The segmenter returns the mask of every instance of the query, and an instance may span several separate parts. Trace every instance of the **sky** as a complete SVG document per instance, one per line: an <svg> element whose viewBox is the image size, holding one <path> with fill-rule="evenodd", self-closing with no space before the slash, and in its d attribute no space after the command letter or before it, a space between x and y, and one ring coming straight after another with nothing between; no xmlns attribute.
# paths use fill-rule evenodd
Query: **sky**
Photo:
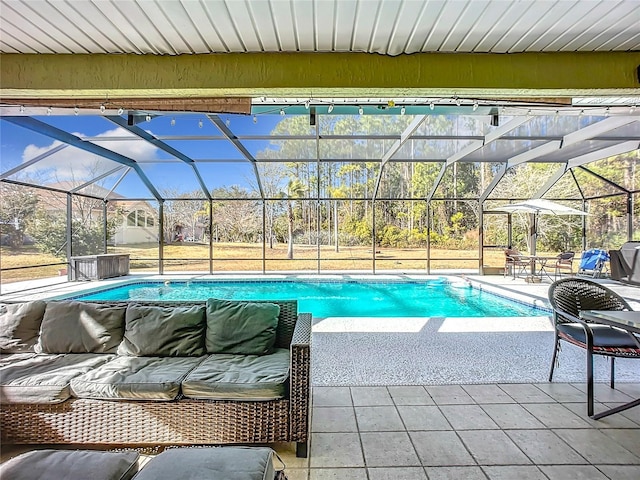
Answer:
<svg viewBox="0 0 640 480"><path fill-rule="evenodd" d="M61 142L44 135L0 119L0 175L43 154L43 159L7 178L18 180L28 177L32 183L49 184L70 180L76 185L80 185L99 174L107 173L119 168L120 164L72 146L63 146ZM89 138L95 143L109 148L126 157L139 161L142 169L159 190L176 190L176 184L182 193L201 189L192 169L188 165L149 143L139 139L109 120L97 115L52 115L33 118L82 138ZM250 188L254 176L253 169L231 142L222 139L220 130L202 114L179 114L154 117L136 125L154 136L216 137L220 140L165 140L166 143L195 160L207 160L222 159L236 161L223 163L202 162L198 168L210 190L222 186L235 185ZM253 117L244 115L220 115L235 135L268 135L281 119L281 115L261 115L254 124ZM150 194L134 172L130 172L117 184L116 192L128 197L149 198ZM124 170L120 169L105 177L100 184L109 189L122 177ZM245 144L252 155L270 146L268 141L252 141ZM104 142L97 141L96 137L111 139ZM46 155L57 147L56 152Z"/></svg>

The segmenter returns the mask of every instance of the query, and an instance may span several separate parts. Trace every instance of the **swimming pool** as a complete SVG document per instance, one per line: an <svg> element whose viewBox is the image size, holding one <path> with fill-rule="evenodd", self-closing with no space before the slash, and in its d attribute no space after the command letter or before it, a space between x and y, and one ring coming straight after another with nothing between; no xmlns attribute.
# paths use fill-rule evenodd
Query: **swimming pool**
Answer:
<svg viewBox="0 0 640 480"><path fill-rule="evenodd" d="M79 300L203 300L209 298L220 298L234 300L278 300L297 299L299 312L310 312L316 317L344 316L352 317L451 317L536 316L546 314L543 310L512 301L487 292L472 288L465 283L453 283L443 280L434 280L414 282L348 281L277 281L180 281L136 282L74 297Z"/></svg>

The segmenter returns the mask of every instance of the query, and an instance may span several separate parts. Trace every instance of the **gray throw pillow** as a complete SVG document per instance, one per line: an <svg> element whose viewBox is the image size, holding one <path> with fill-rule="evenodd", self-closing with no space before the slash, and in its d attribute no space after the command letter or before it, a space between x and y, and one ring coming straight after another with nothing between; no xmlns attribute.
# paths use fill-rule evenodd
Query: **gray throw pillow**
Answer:
<svg viewBox="0 0 640 480"><path fill-rule="evenodd" d="M46 303L43 301L32 301L14 304L4 304L0 305L0 353L12 353L33 352L38 339L41 324L45 310Z"/></svg>
<svg viewBox="0 0 640 480"><path fill-rule="evenodd" d="M5 462L2 466L2 478L17 480L50 479L81 480L130 480L138 470L138 462L139 455L136 451L122 452L115 452L84 450L52 450L46 449L24 453Z"/></svg>
<svg viewBox="0 0 640 480"><path fill-rule="evenodd" d="M75 301L53 301L47 303L41 327L40 337L35 349L39 353L114 353L122 340L126 307L97 304Z"/></svg>
<svg viewBox="0 0 640 480"><path fill-rule="evenodd" d="M204 306L174 307L146 306L133 304L127 307L124 338L118 349L118 354L133 356L204 356L205 312Z"/></svg>
<svg viewBox="0 0 640 480"><path fill-rule="evenodd" d="M222 447L209 447L197 448L183 447L166 449L146 463L135 478L135 480L251 480L270 480L283 477L276 477L273 464L273 451L267 447L249 447L226 446Z"/></svg>
<svg viewBox="0 0 640 480"><path fill-rule="evenodd" d="M207 321L206 344L207 353L222 353L256 355L262 355L272 353L274 347L280 306L270 303L255 303L243 301L232 301L216 299L208 299L207 304Z"/></svg>

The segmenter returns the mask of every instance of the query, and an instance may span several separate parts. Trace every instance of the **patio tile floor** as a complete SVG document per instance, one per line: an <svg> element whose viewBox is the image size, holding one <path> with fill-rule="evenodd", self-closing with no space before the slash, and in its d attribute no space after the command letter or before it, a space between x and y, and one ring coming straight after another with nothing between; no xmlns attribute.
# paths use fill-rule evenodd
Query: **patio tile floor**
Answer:
<svg viewBox="0 0 640 480"><path fill-rule="evenodd" d="M599 479L622 480L640 478L640 413L637 408L596 421L586 417L584 385L569 383L539 383L535 384L477 384L473 385L314 387L310 459L297 459L290 444L275 446L287 465L286 472L290 480L475 480L543 480ZM640 391L639 383L620 384L612 393L607 384L598 384L597 399L607 403L596 403L596 411L629 400Z"/></svg>
<svg viewBox="0 0 640 480"><path fill-rule="evenodd" d="M296 458L294 444L280 443L271 445L285 462L288 480L586 480L637 480L640 476L640 407L595 421L586 416L584 385L569 383L539 383L535 384L487 384L435 386L313 387L312 427L309 458ZM640 383L621 383L606 398L606 403L596 402L596 411L630 399L640 392ZM2 446L2 461L36 447L24 446ZM596 395L609 391L608 385L599 383ZM140 461L141 466L151 457L143 455ZM452 394L454 401L446 396L445 392Z"/></svg>

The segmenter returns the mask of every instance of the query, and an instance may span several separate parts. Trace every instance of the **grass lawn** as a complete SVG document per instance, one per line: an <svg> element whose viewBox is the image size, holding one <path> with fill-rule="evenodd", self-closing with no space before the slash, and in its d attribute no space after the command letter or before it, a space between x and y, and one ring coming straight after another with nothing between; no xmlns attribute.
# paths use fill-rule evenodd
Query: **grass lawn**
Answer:
<svg viewBox="0 0 640 480"><path fill-rule="evenodd" d="M0 257L1 279L2 283L8 283L17 281L58 276L60 269L66 268L65 261L52 255L39 252L34 246L27 246L17 249L11 249L4 246L0 248ZM27 266L56 264L60 265L55 265L39 267L27 268L19 270L5 270L11 268Z"/></svg>
<svg viewBox="0 0 640 480"><path fill-rule="evenodd" d="M57 276L67 265L28 268L17 270L5 270L16 267L60 263L64 261L51 255L38 252L35 247L29 246L17 250L0 247L0 266L2 270L2 283ZM214 243L213 248L213 271L263 271L262 255L263 244L229 243ZM209 272L209 245L192 242L164 245L164 271L196 271ZM320 271L372 270L372 249L366 246L341 246L337 253L334 246L320 246ZM308 270L316 273L318 266L318 247L314 245L294 245L294 260L287 259L287 244L277 244L272 248L264 247L266 271ZM427 248L378 248L376 250L376 270L427 270ZM478 269L477 250L451 250L431 248L431 270L450 269ZM109 247L108 253L127 253L131 255L131 272L147 271L153 273L158 271L158 244L145 244ZM483 264L501 268L505 262L502 250L486 250Z"/></svg>

